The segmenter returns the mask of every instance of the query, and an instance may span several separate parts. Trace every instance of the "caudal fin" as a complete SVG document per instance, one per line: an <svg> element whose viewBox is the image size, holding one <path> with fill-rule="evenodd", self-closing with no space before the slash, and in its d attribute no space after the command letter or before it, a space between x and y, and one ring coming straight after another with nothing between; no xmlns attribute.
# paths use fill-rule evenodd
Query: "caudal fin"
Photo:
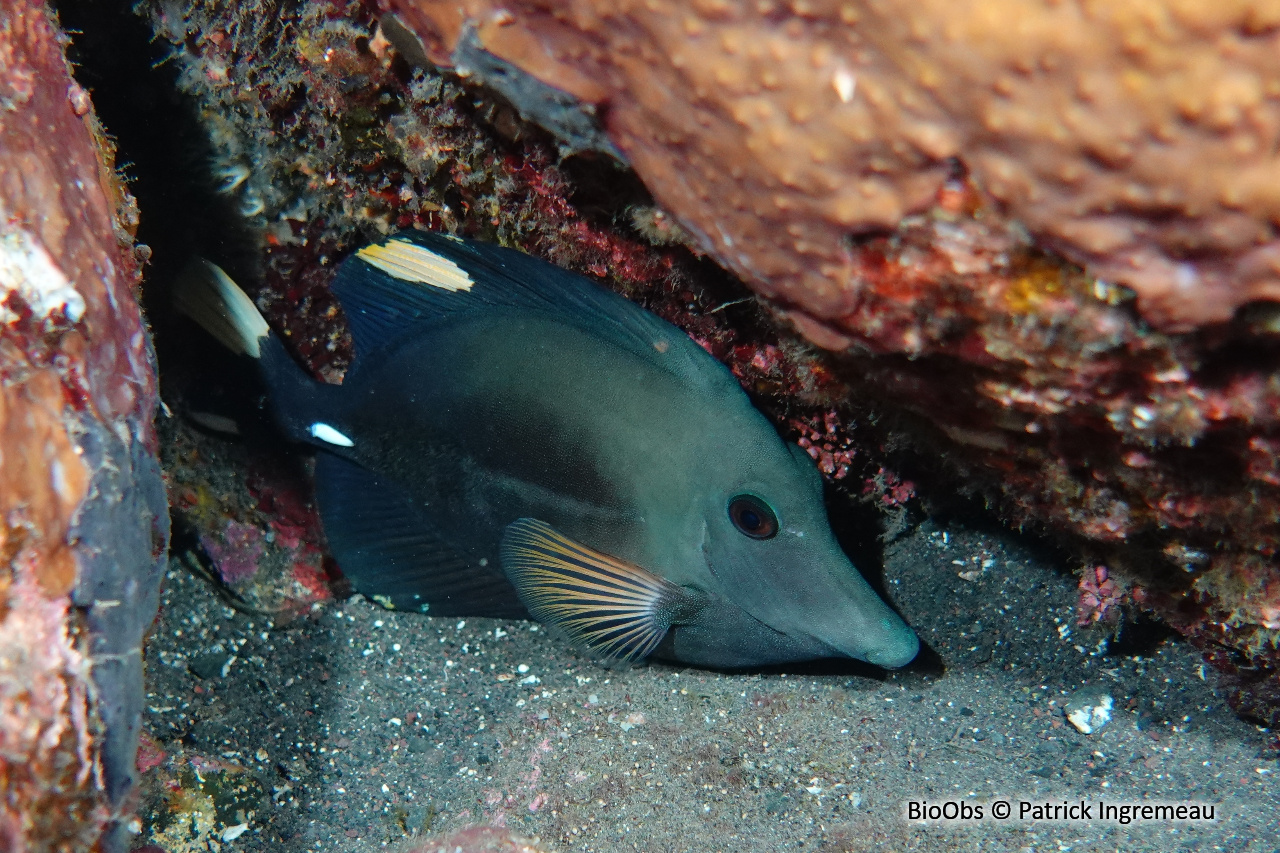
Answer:
<svg viewBox="0 0 1280 853"><path fill-rule="evenodd" d="M220 267L202 258L194 258L184 269L175 283L174 299L176 307L212 335L231 351L257 359L262 356L262 343L270 336L270 328L252 301Z"/></svg>

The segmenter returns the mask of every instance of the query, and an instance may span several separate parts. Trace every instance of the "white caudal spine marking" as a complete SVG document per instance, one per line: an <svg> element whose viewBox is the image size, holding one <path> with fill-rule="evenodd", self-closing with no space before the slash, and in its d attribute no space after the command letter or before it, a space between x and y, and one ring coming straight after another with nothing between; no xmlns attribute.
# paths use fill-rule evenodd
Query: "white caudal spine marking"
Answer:
<svg viewBox="0 0 1280 853"><path fill-rule="evenodd" d="M392 239L383 244L371 245L357 251L357 257L397 279L424 284L452 292L469 291L475 283L465 270L451 260L415 243L400 239Z"/></svg>
<svg viewBox="0 0 1280 853"><path fill-rule="evenodd" d="M256 358L261 357L261 343L270 335L270 329L253 302L217 265L200 258L194 258L182 272L175 283L175 303L178 309L192 318L233 352Z"/></svg>
<svg viewBox="0 0 1280 853"><path fill-rule="evenodd" d="M336 446L345 447L354 447L354 442L344 434L330 425L320 422L315 422L309 428L309 434L317 439Z"/></svg>

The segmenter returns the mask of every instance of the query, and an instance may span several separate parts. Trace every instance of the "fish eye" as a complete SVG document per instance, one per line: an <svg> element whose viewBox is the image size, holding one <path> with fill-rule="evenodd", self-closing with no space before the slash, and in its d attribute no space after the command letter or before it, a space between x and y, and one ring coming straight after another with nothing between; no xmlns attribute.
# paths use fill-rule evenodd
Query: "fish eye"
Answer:
<svg viewBox="0 0 1280 853"><path fill-rule="evenodd" d="M745 494L733 497L728 503L728 513L731 520L740 532L753 539L769 539L776 535L779 528L776 514L763 500L753 495Z"/></svg>

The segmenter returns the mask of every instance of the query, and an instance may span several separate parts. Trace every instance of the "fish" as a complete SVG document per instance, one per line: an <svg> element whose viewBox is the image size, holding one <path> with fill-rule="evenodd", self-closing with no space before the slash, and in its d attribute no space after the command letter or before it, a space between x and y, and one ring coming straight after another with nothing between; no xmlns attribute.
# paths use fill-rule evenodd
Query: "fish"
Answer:
<svg viewBox="0 0 1280 853"><path fill-rule="evenodd" d="M880 598L837 544L826 513L820 474L808 454L783 438L750 400L730 371L679 329L599 284L515 250L432 232L408 231L363 247L342 262L331 285L348 319L355 355L341 385L315 381L301 369L246 294L212 262L198 261L177 286L177 306L233 351L258 362L275 422L287 437L315 449L315 494L329 548L354 590L387 607L436 615L537 619L603 661L666 660L705 668L738 669L826 658L853 658L886 668L901 668L917 656L915 632Z"/></svg>

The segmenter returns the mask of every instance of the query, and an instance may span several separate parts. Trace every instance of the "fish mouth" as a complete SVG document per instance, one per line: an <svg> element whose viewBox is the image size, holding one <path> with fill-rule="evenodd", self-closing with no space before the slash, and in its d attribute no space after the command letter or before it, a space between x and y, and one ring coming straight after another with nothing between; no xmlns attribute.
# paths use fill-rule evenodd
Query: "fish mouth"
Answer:
<svg viewBox="0 0 1280 853"><path fill-rule="evenodd" d="M756 663L773 663L835 658L858 660L889 670L907 666L917 655L921 644L914 630L879 596L846 558L847 572L805 572L802 564L799 571L776 573L791 577L794 584L791 595L760 595L761 584L743 583L760 578L761 572L743 574L734 593L720 591L716 621L739 632L742 646L760 655ZM721 572L708 543L708 528L704 522L702 550L709 574L723 585L735 572Z"/></svg>

